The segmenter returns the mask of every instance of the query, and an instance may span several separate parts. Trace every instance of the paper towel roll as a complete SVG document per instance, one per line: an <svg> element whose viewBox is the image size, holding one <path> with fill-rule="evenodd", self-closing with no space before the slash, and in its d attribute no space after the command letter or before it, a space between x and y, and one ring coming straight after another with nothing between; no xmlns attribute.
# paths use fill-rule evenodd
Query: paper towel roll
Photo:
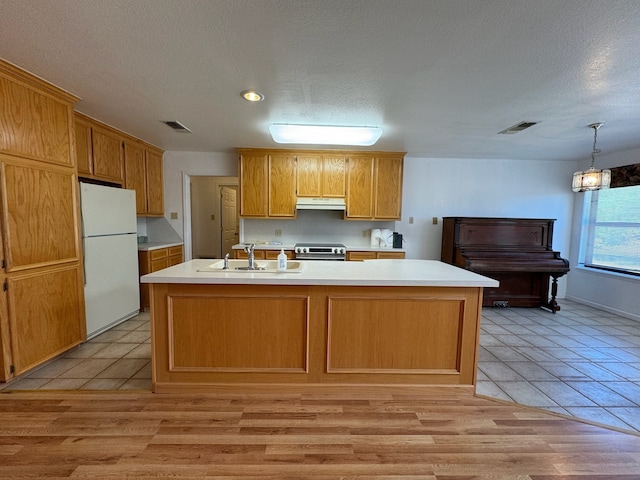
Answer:
<svg viewBox="0 0 640 480"><path fill-rule="evenodd" d="M393 231L389 229L381 229L380 232L381 237L380 240L380 246L383 247L392 247L393 245Z"/></svg>
<svg viewBox="0 0 640 480"><path fill-rule="evenodd" d="M381 233L380 229L373 229L372 227L371 232L370 239L370 243L372 247L376 247L380 246L381 234Z"/></svg>

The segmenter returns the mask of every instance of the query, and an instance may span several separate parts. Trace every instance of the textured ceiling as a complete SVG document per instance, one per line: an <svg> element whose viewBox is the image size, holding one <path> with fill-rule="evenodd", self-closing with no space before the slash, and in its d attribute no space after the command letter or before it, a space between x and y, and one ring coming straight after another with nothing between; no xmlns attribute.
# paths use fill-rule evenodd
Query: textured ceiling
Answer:
<svg viewBox="0 0 640 480"><path fill-rule="evenodd" d="M269 123L288 123L381 126L383 137L372 149L408 151L408 156L564 160L588 159L594 134L586 125L604 120L597 145L605 153L640 147L640 2L636 0L437 0L38 0L0 0L0 57L38 75L81 97L76 109L170 151L231 151L237 147L276 147L267 130ZM523 120L541 123L513 136L496 133ZM267 96L262 103L251 104L240 98L241 91L253 87ZM179 120L192 130L191 134L175 133L160 120Z"/></svg>

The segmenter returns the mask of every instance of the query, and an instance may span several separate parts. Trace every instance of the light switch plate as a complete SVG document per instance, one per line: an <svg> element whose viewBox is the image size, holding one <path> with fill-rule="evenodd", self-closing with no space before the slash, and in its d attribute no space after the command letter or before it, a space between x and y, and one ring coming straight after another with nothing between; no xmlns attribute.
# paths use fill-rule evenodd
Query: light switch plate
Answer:
<svg viewBox="0 0 640 480"><path fill-rule="evenodd" d="M178 213L176 212L171 212L170 217L170 218L174 220L178 219Z"/></svg>

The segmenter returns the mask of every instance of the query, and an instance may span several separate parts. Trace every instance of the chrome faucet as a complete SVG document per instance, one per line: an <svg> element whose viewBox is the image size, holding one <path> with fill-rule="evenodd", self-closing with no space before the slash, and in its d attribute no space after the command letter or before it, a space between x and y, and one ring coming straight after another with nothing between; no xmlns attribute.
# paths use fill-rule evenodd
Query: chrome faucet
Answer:
<svg viewBox="0 0 640 480"><path fill-rule="evenodd" d="M229 268L229 253L227 253L224 258L223 270L228 270Z"/></svg>
<svg viewBox="0 0 640 480"><path fill-rule="evenodd" d="M244 250L248 255L248 270L254 270L256 269L255 264L255 259L254 254L255 244L251 244L249 245L245 245Z"/></svg>

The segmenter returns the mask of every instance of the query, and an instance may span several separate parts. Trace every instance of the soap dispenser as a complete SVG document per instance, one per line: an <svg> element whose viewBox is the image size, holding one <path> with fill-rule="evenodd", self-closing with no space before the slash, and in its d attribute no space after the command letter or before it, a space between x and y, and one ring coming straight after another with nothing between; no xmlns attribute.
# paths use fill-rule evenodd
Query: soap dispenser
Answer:
<svg viewBox="0 0 640 480"><path fill-rule="evenodd" d="M287 255L285 254L284 249L281 249L281 250L277 257L277 270L280 271L286 271L287 269Z"/></svg>

